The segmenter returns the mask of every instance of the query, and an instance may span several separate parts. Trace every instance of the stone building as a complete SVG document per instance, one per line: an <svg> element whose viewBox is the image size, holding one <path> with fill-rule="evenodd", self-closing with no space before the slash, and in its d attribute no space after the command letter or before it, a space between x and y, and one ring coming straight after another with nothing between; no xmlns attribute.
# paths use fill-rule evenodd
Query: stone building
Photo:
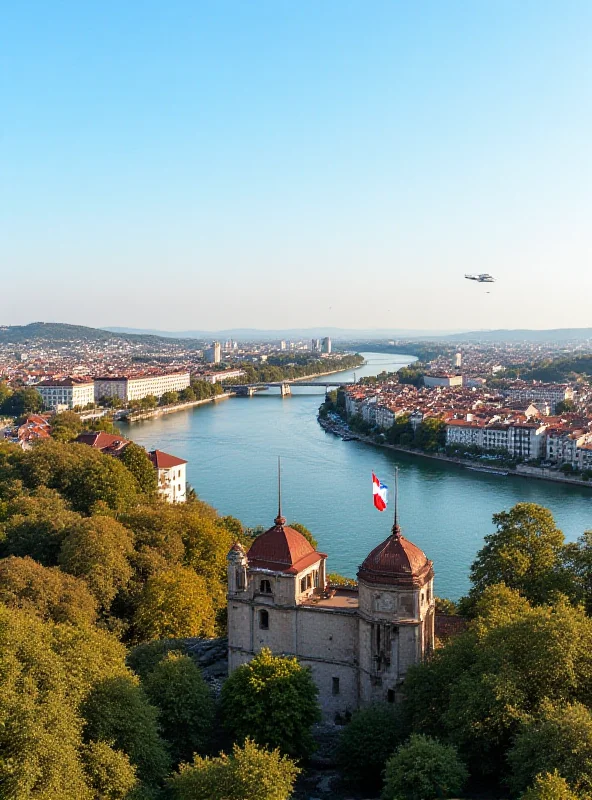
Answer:
<svg viewBox="0 0 592 800"><path fill-rule="evenodd" d="M373 702L395 702L407 669L422 660L433 649L435 612L432 563L421 550L404 537L396 520L390 536L370 552L358 570L358 588L350 589L328 586L326 579L326 554L316 551L302 534L287 525L280 511L271 528L257 537L247 553L237 542L228 553L228 634L229 672L252 658L265 646L275 653L296 656L302 664L310 668L319 690L319 699L326 721Z"/></svg>

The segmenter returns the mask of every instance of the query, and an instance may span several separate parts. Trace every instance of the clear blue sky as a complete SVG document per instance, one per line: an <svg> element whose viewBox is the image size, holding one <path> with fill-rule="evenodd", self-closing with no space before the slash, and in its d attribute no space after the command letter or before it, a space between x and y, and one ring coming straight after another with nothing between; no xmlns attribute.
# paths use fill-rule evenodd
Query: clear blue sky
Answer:
<svg viewBox="0 0 592 800"><path fill-rule="evenodd" d="M2 279L0 324L42 320L169 329L322 325L421 328L544 327L592 325L592 3L588 0L240 0L125 0L30 2L4 3L0 28L0 260ZM463 279L463 273L486 271L499 277L491 292Z"/></svg>

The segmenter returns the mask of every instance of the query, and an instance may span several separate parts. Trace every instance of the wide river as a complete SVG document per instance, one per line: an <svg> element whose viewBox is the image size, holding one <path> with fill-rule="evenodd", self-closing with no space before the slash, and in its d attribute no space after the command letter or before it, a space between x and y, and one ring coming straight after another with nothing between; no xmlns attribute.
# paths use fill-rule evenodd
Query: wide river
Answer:
<svg viewBox="0 0 592 800"><path fill-rule="evenodd" d="M423 549L435 563L437 595L456 599L468 590L468 569L486 534L493 530L491 515L522 501L539 503L550 508L569 541L592 528L592 490L521 478L493 476L353 441L345 442L317 425L317 409L323 398L324 388L294 388L292 397L282 399L274 390L257 394L254 398L233 398L122 427L123 434L150 449L157 448L188 460L188 480L201 498L216 507L221 514L237 516L246 526L271 526L277 511L277 455L282 457L283 512L289 521L299 521L313 531L321 551L329 553L328 570L352 576L370 550L388 535L392 522L392 503L383 514L372 507L371 471L391 487L395 465L399 466L400 519L404 535ZM367 364L356 370L357 377L391 371L412 362L411 356L364 353ZM341 381L353 380L353 371L332 376Z"/></svg>

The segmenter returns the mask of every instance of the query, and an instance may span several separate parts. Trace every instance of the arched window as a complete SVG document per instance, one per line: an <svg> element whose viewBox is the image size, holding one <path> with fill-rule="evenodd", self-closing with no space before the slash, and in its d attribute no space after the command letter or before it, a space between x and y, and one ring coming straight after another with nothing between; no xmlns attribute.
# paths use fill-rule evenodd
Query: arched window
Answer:
<svg viewBox="0 0 592 800"><path fill-rule="evenodd" d="M272 594L271 584L269 580L267 579L262 579L260 582L260 593L268 594Z"/></svg>
<svg viewBox="0 0 592 800"><path fill-rule="evenodd" d="M269 612L266 610L259 610L259 628L263 630L269 630Z"/></svg>

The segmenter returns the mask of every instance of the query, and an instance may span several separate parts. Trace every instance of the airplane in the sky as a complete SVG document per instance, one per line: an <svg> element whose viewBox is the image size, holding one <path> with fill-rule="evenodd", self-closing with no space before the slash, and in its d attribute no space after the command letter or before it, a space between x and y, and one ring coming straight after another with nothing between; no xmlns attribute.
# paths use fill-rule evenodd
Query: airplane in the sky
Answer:
<svg viewBox="0 0 592 800"><path fill-rule="evenodd" d="M486 273L480 274L465 274L465 279L476 281L480 283L491 283L495 282L495 278L493 278L490 274Z"/></svg>

